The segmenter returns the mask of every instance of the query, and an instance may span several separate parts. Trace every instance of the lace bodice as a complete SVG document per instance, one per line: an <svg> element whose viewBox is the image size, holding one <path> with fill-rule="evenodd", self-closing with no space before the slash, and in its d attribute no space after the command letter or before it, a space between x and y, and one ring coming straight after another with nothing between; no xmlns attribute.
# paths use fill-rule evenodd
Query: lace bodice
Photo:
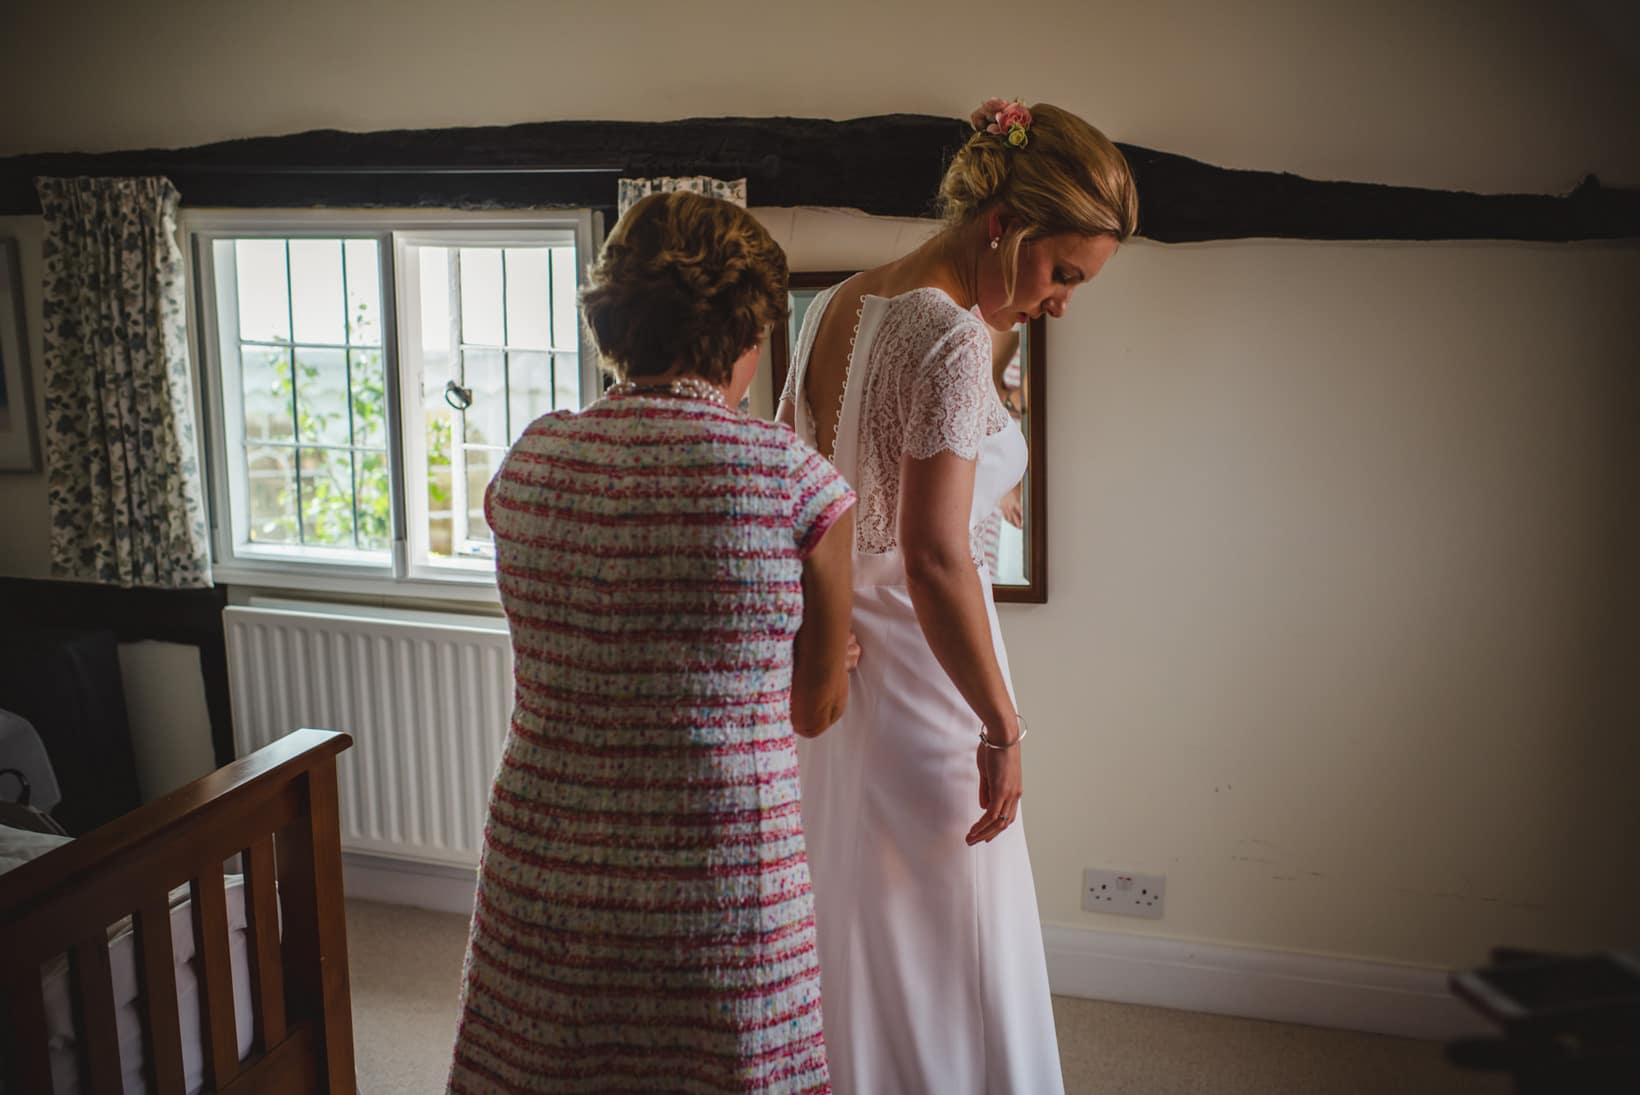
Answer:
<svg viewBox="0 0 1640 1095"><path fill-rule="evenodd" d="M866 297L858 319L846 396L859 399L857 468L848 468L841 430L833 457L843 474L852 478L860 500L856 520L856 548L866 555L896 551L901 459L906 455L924 460L946 450L969 460L978 457L984 440L1014 425L997 395L991 376L991 338L983 319L959 306L940 289L922 288L892 298ZM803 381L819 322L836 292L835 286L816 299L804 319L782 395L797 409L798 433L812 444L815 440L814 422L820 417L839 413L837 408L809 408ZM984 555L976 536L972 553L977 563ZM987 499L982 510L987 513L997 499Z"/></svg>

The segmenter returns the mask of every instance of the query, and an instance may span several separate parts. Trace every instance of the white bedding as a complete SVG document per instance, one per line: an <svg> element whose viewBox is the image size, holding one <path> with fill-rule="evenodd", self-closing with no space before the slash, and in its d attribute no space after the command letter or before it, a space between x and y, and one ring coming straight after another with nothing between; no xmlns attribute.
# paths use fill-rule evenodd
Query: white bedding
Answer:
<svg viewBox="0 0 1640 1095"><path fill-rule="evenodd" d="M71 838L56 835L31 832L0 824L0 875L59 846L68 843Z"/></svg>
<svg viewBox="0 0 1640 1095"><path fill-rule="evenodd" d="M135 933L129 917L109 927L109 951L125 1095L145 1095L149 1089L145 1081ZM180 1020L186 1090L192 1095L204 1087L204 1069L198 983L194 963L195 946L188 886L180 886L170 894L170 916ZM77 1095L80 1091L68 961L64 955L45 966L43 981L54 1095ZM232 874L225 880L238 1051L242 1061L252 1046L252 1005L249 982L243 878ZM0 826L0 874L67 842L69 838L31 833Z"/></svg>

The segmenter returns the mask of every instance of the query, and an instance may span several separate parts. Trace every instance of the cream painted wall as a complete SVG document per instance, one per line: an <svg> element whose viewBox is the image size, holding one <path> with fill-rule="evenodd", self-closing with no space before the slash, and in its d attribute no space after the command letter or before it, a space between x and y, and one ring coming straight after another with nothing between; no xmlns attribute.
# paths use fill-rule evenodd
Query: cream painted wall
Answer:
<svg viewBox="0 0 1640 1095"><path fill-rule="evenodd" d="M987 94L1019 94L1084 112L1119 139L1231 166L1289 170L1317 177L1486 190L1563 191L1592 170L1613 181L1640 182L1640 148L1631 138L1640 95L1635 78L1637 17L1625 0L1386 1L1365 5L1345 0L1156 0L1146 4L1045 0L1014 8L972 0L785 4L754 0L715 0L706 8L659 1L490 0L459 6L440 0L288 0L282 3L221 3L216 0L9 0L0 11L0 92L13 107L0 116L0 153L174 146L319 128L359 130L570 119L643 119L745 114L843 118L900 111L961 115Z"/></svg>
<svg viewBox="0 0 1640 1095"><path fill-rule="evenodd" d="M1186 247L1131 243L1049 334L1052 601L1003 610L1019 691L1032 723L1026 810L1042 912L1048 922L1436 966L1474 963L1501 941L1571 950L1638 941L1640 808L1628 784L1640 761L1640 597L1636 516L1640 245L1357 245L1250 241ZM1628 18L1598 0L1550 17L1534 5L1278 4L1035 5L1031 30L996 22L994 5L830 5L822 12L717 2L710 17L634 16L643 5L484 3L458 19L427 1L229 6L177 1L141 6L27 3L7 9L25 31L0 48L0 84L32 105L0 120L0 151L165 146L323 126L358 129L574 118L786 113L842 117L901 110L959 113L992 92L1019 92L1087 111L1116 138L1238 166L1487 191L1565 189L1589 170L1640 183L1632 125L1640 83L1608 21ZM763 211L801 269L833 268L897 252L928 228L849 215ZM1096 864L1168 873L1168 918L1153 924L1080 912L1079 870ZM0 477L0 574L46 573L44 483ZM38 260L38 221L0 221L23 240L25 275ZM39 300L29 300L37 355Z"/></svg>
<svg viewBox="0 0 1640 1095"><path fill-rule="evenodd" d="M1637 444L1640 248L1295 244L1270 242L1178 248L1138 244L1116 258L1050 337L1051 604L1006 617L1018 688L1035 710L1029 815L1044 918L1082 924L1077 887L1081 865L1125 866L1169 875L1167 934L1439 965L1482 960L1485 945L1508 940L1569 951L1640 938L1635 772L1640 770L1635 599Z"/></svg>

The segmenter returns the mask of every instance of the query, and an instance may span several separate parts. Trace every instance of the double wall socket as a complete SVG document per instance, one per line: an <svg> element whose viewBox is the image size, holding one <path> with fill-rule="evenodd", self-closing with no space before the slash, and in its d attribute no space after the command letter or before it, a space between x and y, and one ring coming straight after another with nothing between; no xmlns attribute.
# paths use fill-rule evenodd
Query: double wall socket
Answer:
<svg viewBox="0 0 1640 1095"><path fill-rule="evenodd" d="M1084 871L1082 907L1087 911L1154 919L1162 919L1164 913L1165 876L1143 874L1103 869L1089 868Z"/></svg>

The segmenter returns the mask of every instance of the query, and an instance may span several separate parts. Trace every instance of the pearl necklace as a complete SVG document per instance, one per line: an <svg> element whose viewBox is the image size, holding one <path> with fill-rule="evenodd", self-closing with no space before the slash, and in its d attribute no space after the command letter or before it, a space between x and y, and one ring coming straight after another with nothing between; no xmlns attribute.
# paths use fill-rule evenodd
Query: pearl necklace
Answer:
<svg viewBox="0 0 1640 1095"><path fill-rule="evenodd" d="M607 395L650 395L665 394L717 403L722 406L728 406L721 389L700 378L690 376L676 379L664 385L640 385L630 380L613 385L605 391Z"/></svg>

